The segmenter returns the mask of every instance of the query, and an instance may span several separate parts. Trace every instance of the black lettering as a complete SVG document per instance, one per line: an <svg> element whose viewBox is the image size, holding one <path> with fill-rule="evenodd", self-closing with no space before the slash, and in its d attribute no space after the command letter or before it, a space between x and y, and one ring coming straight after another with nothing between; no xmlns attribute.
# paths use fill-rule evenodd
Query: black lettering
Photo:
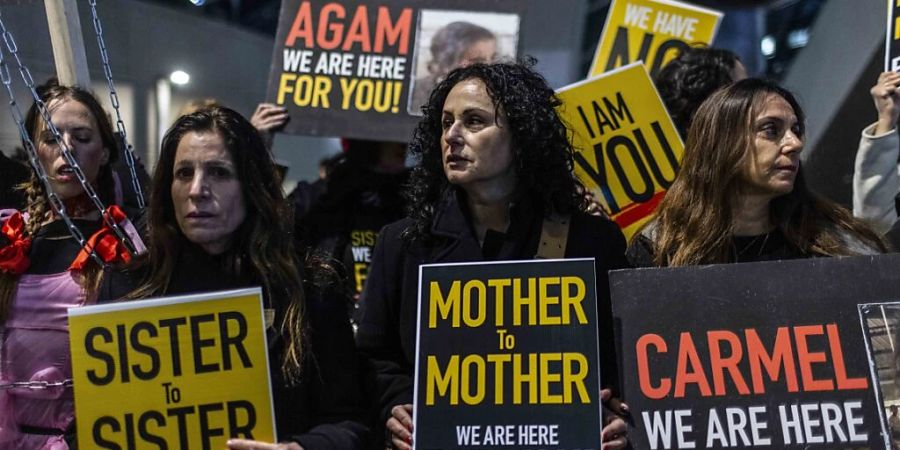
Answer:
<svg viewBox="0 0 900 450"><path fill-rule="evenodd" d="M94 444L101 448L111 450L122 450L122 447L114 442L105 439L102 434L102 428L106 427L110 428L112 432L120 432L120 427L118 421L114 418L110 416L102 416L95 421L92 428L92 435Z"/></svg>
<svg viewBox="0 0 900 450"><path fill-rule="evenodd" d="M124 325L121 324L116 326L117 336L117 342L119 354L119 363L121 374L121 379L124 384L130 382L130 373L128 365L128 344Z"/></svg>
<svg viewBox="0 0 900 450"><path fill-rule="evenodd" d="M256 424L256 416L255 409L252 403L244 400L228 401L227 406L228 424L231 438L241 437L245 439L254 440L252 432ZM245 411L247 419L243 424L239 423L239 410Z"/></svg>
<svg viewBox="0 0 900 450"><path fill-rule="evenodd" d="M651 200L654 191L652 181L634 143L630 139L625 136L619 135L611 138L607 143L607 150L609 154L610 163L627 195L633 202L641 203ZM645 186L644 192L637 192L632 185L621 163L617 150L620 147L624 147L628 150L628 154L632 159Z"/></svg>
<svg viewBox="0 0 900 450"><path fill-rule="evenodd" d="M680 53L690 48L688 44L682 41L675 39L669 39L661 44L657 50L653 63L650 69L651 78L655 79L662 67L666 55L670 50L677 49L679 54Z"/></svg>
<svg viewBox="0 0 900 450"><path fill-rule="evenodd" d="M660 168L655 159L650 149L642 132L639 128L634 128L633 133L644 156L657 183L665 189L669 188L674 180L674 174L673 176L673 180L667 180L663 175Z"/></svg>
<svg viewBox="0 0 900 450"><path fill-rule="evenodd" d="M594 108L595 119L598 125L598 130L601 135L605 134L604 128L609 127L613 131L617 130L619 127L618 121L612 122L598 102L592 101L593 110Z"/></svg>
<svg viewBox="0 0 900 450"><path fill-rule="evenodd" d="M131 347L137 352L148 356L150 360L150 368L146 370L139 364L134 364L131 366L134 373L137 378L143 380L150 380L158 376L160 371L160 356L156 349L141 343L139 335L141 331L145 331L149 337L154 338L158 336L156 328L150 322L142 321L137 323L131 328L130 335L130 339Z"/></svg>
<svg viewBox="0 0 900 450"><path fill-rule="evenodd" d="M618 127L618 121L623 120L627 117L628 121L633 124L634 120L626 103L621 92L616 92L616 105L614 105L604 96L603 101L606 108L613 116L617 117L617 129Z"/></svg>
<svg viewBox="0 0 900 450"><path fill-rule="evenodd" d="M234 347L241 361L243 368L253 367L250 358L243 344L244 339L246 338L248 329L246 319L241 313L234 311L225 312L219 313L219 321L222 356L222 364L224 370L231 370L232 366L231 361L231 352L228 347ZM237 323L237 334L234 336L230 336L228 322L233 321Z"/></svg>
<svg viewBox="0 0 900 450"><path fill-rule="evenodd" d="M595 170L580 152L575 152L574 157L575 161L601 190L607 205L610 209L611 215L621 211L608 185L607 181L602 143L596 143L593 148L595 156L598 166L598 170Z"/></svg>
<svg viewBox="0 0 900 450"><path fill-rule="evenodd" d="M578 105L576 108L582 120L584 125L588 132L590 137L592 140L596 138L594 131L589 122L581 105Z"/></svg>
<svg viewBox="0 0 900 450"><path fill-rule="evenodd" d="M167 411L167 416L171 417L175 416L178 424L178 432L180 447L182 449L189 449L188 438L188 430L186 422L186 415L194 414L195 410L194 406L184 406L186 407L170 408Z"/></svg>
<svg viewBox="0 0 900 450"><path fill-rule="evenodd" d="M198 408L200 428L200 432L203 450L211 450L211 438L217 436L224 436L224 432L223 428L210 428L208 416L210 412L223 410L223 405L220 403L214 403L212 404L207 404L199 405Z"/></svg>
<svg viewBox="0 0 900 450"><path fill-rule="evenodd" d="M89 381L93 384L99 386L103 386L112 382L115 376L115 361L113 356L105 352L98 350L95 346L95 338L102 338L104 343L111 343L113 339L112 335L107 328L100 327L93 327L86 333L84 345L86 353L92 357L104 362L106 367L106 371L105 375L101 376L93 369L87 371L86 375Z"/></svg>
<svg viewBox="0 0 900 450"><path fill-rule="evenodd" d="M160 412L151 410L146 412L140 416L138 423L138 429L140 437L144 442L154 444L161 450L168 450L168 445L165 439L158 435L152 434L148 428L148 422L153 419L156 423L156 427L161 427L165 426L165 417Z"/></svg>
<svg viewBox="0 0 900 450"><path fill-rule="evenodd" d="M127 412L124 416L125 422L126 448L131 449L135 449L136 447L135 436L134 432L135 430L133 414Z"/></svg>
<svg viewBox="0 0 900 450"><path fill-rule="evenodd" d="M178 335L178 327L187 323L186 318L172 318L172 319L159 320L159 328L169 328L169 335L170 347L172 358L172 364L173 376L180 376L182 373L181 366L180 351Z"/></svg>
<svg viewBox="0 0 900 450"><path fill-rule="evenodd" d="M219 365L215 363L207 364L203 364L202 351L203 347L212 347L216 344L215 339L211 338L205 339L201 339L200 323L211 322L215 320L214 314L205 314L190 317L191 336L193 348L193 354L195 373L199 374L204 373L219 371Z"/></svg>
<svg viewBox="0 0 900 450"><path fill-rule="evenodd" d="M676 175L680 167L679 161L667 139L658 120L651 123L651 127L659 142L667 159Z"/></svg>

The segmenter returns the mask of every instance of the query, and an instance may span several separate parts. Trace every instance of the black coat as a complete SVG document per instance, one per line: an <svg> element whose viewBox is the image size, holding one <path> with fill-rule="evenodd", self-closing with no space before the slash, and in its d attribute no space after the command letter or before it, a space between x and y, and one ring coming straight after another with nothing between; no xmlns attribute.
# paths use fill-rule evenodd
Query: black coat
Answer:
<svg viewBox="0 0 900 450"><path fill-rule="evenodd" d="M381 424L388 419L392 406L412 403L416 337L419 264L531 259L536 255L544 216L539 209L523 201L512 208L510 225L506 235L495 234L494 245L487 258L475 235L460 194L450 192L437 207L431 229L433 240L428 243L407 241L401 235L414 223L408 218L386 226L379 235L362 300L363 313L356 338L357 348L372 360L376 372ZM626 267L624 238L617 225L609 220L578 213L572 217L565 254L567 258L595 257L600 338L601 370L605 384L616 384L617 375L607 271Z"/></svg>

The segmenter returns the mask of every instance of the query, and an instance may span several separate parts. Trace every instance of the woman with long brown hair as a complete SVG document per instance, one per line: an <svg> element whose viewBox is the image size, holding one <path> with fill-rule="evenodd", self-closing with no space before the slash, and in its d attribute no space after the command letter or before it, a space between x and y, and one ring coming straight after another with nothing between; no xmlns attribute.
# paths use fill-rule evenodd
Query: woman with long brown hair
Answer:
<svg viewBox="0 0 900 450"><path fill-rule="evenodd" d="M22 188L28 197L25 212L0 210L0 385L17 383L19 387L0 389L0 448L42 448L65 449L74 440L74 411L66 309L92 303L101 298L119 295L108 282L100 289L107 268L130 260L131 252L143 249L139 236L121 209L112 205L104 211L130 237L131 251L117 238L84 188L75 170L79 170L104 205L122 204L122 190L111 167L116 157L117 144L107 114L91 93L76 87L61 86L53 81L38 88L37 92L59 134L60 142L42 117L37 104L31 107L25 118L26 148L34 147L38 166L46 176L46 186L34 171ZM87 240L84 246L70 232L65 219ZM61 144L68 148L78 167L71 166L62 153ZM50 193L62 203L64 213L51 206Z"/></svg>
<svg viewBox="0 0 900 450"><path fill-rule="evenodd" d="M365 411L345 302L330 287L312 280L322 272L312 267L305 278L291 234L292 215L285 200L273 160L255 129L246 119L231 109L213 106L179 118L165 135L153 179L149 205L149 246L144 284L129 296L134 298L202 292L260 285L264 294L277 435L287 442L282 448L349 449L364 447L369 429L361 422ZM229 441L229 448L275 448L273 444L236 440Z"/></svg>
<svg viewBox="0 0 900 450"><path fill-rule="evenodd" d="M657 211L657 218L630 246L628 254L633 265L676 266L877 253L885 251L885 245L878 235L840 206L814 194L805 185L800 157L804 142L804 114L799 104L790 92L769 81L746 78L715 93L699 107L689 132L683 162L678 176Z"/></svg>

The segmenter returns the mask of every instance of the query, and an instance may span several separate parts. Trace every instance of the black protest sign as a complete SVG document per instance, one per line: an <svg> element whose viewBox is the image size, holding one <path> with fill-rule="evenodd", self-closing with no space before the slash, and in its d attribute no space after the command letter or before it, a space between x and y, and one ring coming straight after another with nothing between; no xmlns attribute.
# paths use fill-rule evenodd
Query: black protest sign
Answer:
<svg viewBox="0 0 900 450"><path fill-rule="evenodd" d="M346 0L328 2L305 0L284 0L282 4L267 92L267 101L287 107L291 118L284 129L286 133L406 142L421 114L421 107L434 84L453 68L473 62L516 57L521 6L512 0L391 0L384 1Z"/></svg>
<svg viewBox="0 0 900 450"><path fill-rule="evenodd" d="M601 414L594 264L592 259L574 259L435 265L421 265L414 417L414 441L416 449L493 448L543 448L567 449L600 447Z"/></svg>
<svg viewBox="0 0 900 450"><path fill-rule="evenodd" d="M610 278L614 318L620 327L619 340L622 355L621 386L632 413L633 427L629 434L636 448L659 449L688 448L885 448L857 308L857 304L892 299L900 292L900 255L868 257L831 258L664 269L613 271Z"/></svg>

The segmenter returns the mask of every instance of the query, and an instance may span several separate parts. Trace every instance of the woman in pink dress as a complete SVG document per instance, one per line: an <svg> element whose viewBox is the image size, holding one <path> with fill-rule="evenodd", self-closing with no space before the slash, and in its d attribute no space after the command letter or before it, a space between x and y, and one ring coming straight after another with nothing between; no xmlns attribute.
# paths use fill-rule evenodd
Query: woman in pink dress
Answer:
<svg viewBox="0 0 900 450"><path fill-rule="evenodd" d="M34 173L24 187L28 206L24 212L9 210L0 211L0 449L67 449L74 441L74 400L71 385L72 374L68 341L67 308L96 302L98 298L114 298L120 295L110 283L100 284L106 268L128 262L131 255L110 229L80 183L73 167L63 157L59 145L34 104L26 115L25 124L51 188L62 202L68 215L87 241L84 249L72 235L62 216L52 208L43 184ZM79 88L59 86L53 81L37 89L45 103L52 122L89 182L107 208L107 213L130 237L137 252L144 246L123 211L114 205L122 203L121 188L110 166L116 157L117 144L107 115L92 94ZM103 264L91 257L88 245L92 245Z"/></svg>

